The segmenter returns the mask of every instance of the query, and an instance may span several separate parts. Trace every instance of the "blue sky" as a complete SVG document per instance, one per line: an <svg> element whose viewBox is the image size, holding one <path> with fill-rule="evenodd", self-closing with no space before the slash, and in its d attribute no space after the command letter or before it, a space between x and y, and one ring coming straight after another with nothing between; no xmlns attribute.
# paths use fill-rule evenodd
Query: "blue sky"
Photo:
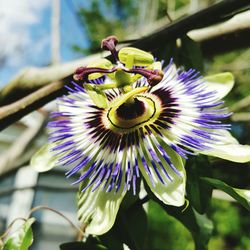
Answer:
<svg viewBox="0 0 250 250"><path fill-rule="evenodd" d="M51 38L51 0L7 0L9 1L0 0L0 58L2 53L6 58L5 64L0 65L0 86L4 85L21 69L28 66L44 66L49 64L51 60L50 40ZM87 41L84 30L80 26L76 19L74 12L79 6L88 5L88 1L76 0L61 0L61 14L60 31L61 45L60 54L62 62L72 60L80 57L80 55L74 52L71 47L74 43L85 48L87 45ZM70 1L74 4L69 4Z"/></svg>

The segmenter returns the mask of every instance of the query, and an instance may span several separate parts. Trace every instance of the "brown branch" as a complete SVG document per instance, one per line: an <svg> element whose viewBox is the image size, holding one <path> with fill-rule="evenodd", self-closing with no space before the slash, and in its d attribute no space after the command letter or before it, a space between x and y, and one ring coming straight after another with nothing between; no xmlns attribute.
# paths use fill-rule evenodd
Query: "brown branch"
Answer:
<svg viewBox="0 0 250 250"><path fill-rule="evenodd" d="M7 151L2 153L0 156L1 161L0 162L0 176L9 172L16 168L16 163L26 150L30 143L34 140L41 130L43 126L45 120L42 116L41 118L37 123L35 126L29 127L25 130L21 136L15 140L11 146Z"/></svg>
<svg viewBox="0 0 250 250"><path fill-rule="evenodd" d="M44 105L50 101L63 94L67 92L66 91L63 87L65 82L61 81L57 81L59 82L54 82L47 85L41 88L19 100L13 103L0 108L0 130L4 129L12 123L11 121L16 121L18 120L29 113L39 108Z"/></svg>
<svg viewBox="0 0 250 250"><path fill-rule="evenodd" d="M40 69L34 69L26 70L25 75L23 72L16 77L1 91L0 98L0 105L8 104L16 100L16 102L4 107L0 108L0 130L8 126L30 112L40 107L58 96L62 95L65 91L62 87L66 82L69 83L72 79L72 73L76 67L85 65L92 61L96 60L96 58L100 58L100 55L95 55L84 59L57 66L53 66ZM232 15L232 12L239 11L240 9L249 5L249 0L226 0L199 12L167 25L161 29L143 38L138 40L131 44L132 46L151 51L174 39L182 36L193 29L210 25L222 20L227 16ZM216 41L216 47L225 47ZM38 90L36 89L47 84L50 82L54 82ZM220 37L224 34L223 39L224 39L225 34L220 33ZM32 92L33 93L25 97L24 96ZM249 29L245 31L249 32Z"/></svg>
<svg viewBox="0 0 250 250"><path fill-rule="evenodd" d="M14 113L16 113L21 110L25 109L33 103L52 93L53 93L62 88L64 85L62 81L57 81L59 82L53 82L50 84L46 85L43 87L37 90L31 94L24 97L24 98L17 101L8 105L4 106L0 109L0 119L2 119L6 117L6 116L10 116Z"/></svg>
<svg viewBox="0 0 250 250"><path fill-rule="evenodd" d="M235 113L231 116L231 120L235 122L243 122L243 121L245 122L249 122L250 120L250 112L241 112L239 113Z"/></svg>
<svg viewBox="0 0 250 250"><path fill-rule="evenodd" d="M71 62L58 65L54 65L41 68L32 67L24 69L20 72L1 90L0 95L0 105L6 105L21 98L47 84L65 79L75 71L75 69L81 66L86 65L100 58L103 55L99 53L95 55L89 56L79 60L71 61Z"/></svg>

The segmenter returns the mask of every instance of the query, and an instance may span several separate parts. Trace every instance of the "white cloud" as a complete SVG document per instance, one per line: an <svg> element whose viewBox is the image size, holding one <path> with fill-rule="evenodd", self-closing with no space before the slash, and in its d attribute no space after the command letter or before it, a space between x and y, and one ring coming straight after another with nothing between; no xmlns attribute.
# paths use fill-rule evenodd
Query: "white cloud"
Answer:
<svg viewBox="0 0 250 250"><path fill-rule="evenodd" d="M36 51L36 49L41 52L41 46L48 44L48 39L42 39L35 43L32 40L30 27L32 25L39 24L41 20L42 16L43 10L49 6L51 0L0 0L0 58L1 60L1 55L5 55L7 59L7 64L11 65L20 66L24 63L23 52L33 46L32 50Z"/></svg>

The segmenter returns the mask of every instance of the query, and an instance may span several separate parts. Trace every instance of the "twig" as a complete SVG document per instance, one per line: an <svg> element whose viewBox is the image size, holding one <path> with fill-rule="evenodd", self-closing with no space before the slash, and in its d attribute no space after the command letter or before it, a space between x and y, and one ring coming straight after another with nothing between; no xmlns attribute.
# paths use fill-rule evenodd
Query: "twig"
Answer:
<svg viewBox="0 0 250 250"><path fill-rule="evenodd" d="M21 220L25 222L27 221L27 219L19 217L17 218L11 222L11 223L7 228L4 233L0 236L0 240L1 240L7 236L11 230L13 226L16 221Z"/></svg>
<svg viewBox="0 0 250 250"><path fill-rule="evenodd" d="M166 13L165 12L167 19L168 19L170 23L174 21L172 19L168 12L167 10Z"/></svg>
<svg viewBox="0 0 250 250"><path fill-rule="evenodd" d="M60 212L56 210L46 206L37 206L33 208L32 208L28 217L28 218L32 216L31 215L35 212L39 210L48 210L54 213L55 213L65 219L73 228L77 230L77 232L81 234L83 238L84 236L84 231L73 223L69 218Z"/></svg>

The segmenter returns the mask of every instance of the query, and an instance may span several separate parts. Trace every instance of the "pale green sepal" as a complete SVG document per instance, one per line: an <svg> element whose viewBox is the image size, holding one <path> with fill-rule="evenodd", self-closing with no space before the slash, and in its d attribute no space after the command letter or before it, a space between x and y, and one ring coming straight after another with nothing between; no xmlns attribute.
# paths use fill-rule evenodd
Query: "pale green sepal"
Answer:
<svg viewBox="0 0 250 250"><path fill-rule="evenodd" d="M53 146L50 144L44 144L32 157L30 163L31 167L38 172L44 172L48 171L56 166L56 160L54 156L52 154L50 150L50 148Z"/></svg>
<svg viewBox="0 0 250 250"><path fill-rule="evenodd" d="M207 150L200 151L201 154L218 157L230 161L242 163L250 161L250 146L248 145L241 145L228 131L224 130L220 130L216 132L223 136L220 142L220 144L214 144L211 149Z"/></svg>
<svg viewBox="0 0 250 250"><path fill-rule="evenodd" d="M100 108L107 108L108 106L108 100L104 92L101 90L90 85L87 86L89 87L85 87L87 94L88 94L95 105Z"/></svg>
<svg viewBox="0 0 250 250"><path fill-rule="evenodd" d="M86 233L96 235L101 235L105 233L110 230L114 223L121 203L125 195L125 191L123 194L120 190L117 194L113 192L115 191L107 192L101 188L100 188L92 192L90 187L83 192L79 191L78 206L78 218L80 222L86 225Z"/></svg>
<svg viewBox="0 0 250 250"><path fill-rule="evenodd" d="M225 73L221 73L209 76L204 77L205 82L207 90L208 91L216 91L215 95L218 100L222 99L223 98L230 92L234 85L234 76L229 72L223 72Z"/></svg>
<svg viewBox="0 0 250 250"><path fill-rule="evenodd" d="M14 233L8 238L7 239L4 243L2 250L28 250L31 245L33 241L33 235L32 231L31 226L35 221L35 218L30 218Z"/></svg>
<svg viewBox="0 0 250 250"><path fill-rule="evenodd" d="M207 150L200 152L201 153L207 155L216 157L231 161L235 162L242 163L250 161L250 147L249 145L233 144L229 144L225 145L217 145L213 146L213 149Z"/></svg>
<svg viewBox="0 0 250 250"><path fill-rule="evenodd" d="M183 206L185 203L185 197L186 177L186 173L182 159L179 155L169 148L168 149L164 148L167 153L171 159L172 163L179 172L179 175L174 172L169 166L164 166L166 170L170 175L173 181L167 180L165 185L158 179L153 169L148 163L148 166L153 176L155 186L152 183L149 177L146 172L144 167L140 161L138 161L140 170L148 185L157 198L167 205L178 206Z"/></svg>
<svg viewBox="0 0 250 250"><path fill-rule="evenodd" d="M131 69L131 63L132 65L133 66L147 66L153 63L154 61L154 56L149 53L139 49L131 47L124 47L119 51L118 56L119 60L126 65L128 62L126 61L129 61L129 66ZM132 63L131 61L132 59Z"/></svg>

